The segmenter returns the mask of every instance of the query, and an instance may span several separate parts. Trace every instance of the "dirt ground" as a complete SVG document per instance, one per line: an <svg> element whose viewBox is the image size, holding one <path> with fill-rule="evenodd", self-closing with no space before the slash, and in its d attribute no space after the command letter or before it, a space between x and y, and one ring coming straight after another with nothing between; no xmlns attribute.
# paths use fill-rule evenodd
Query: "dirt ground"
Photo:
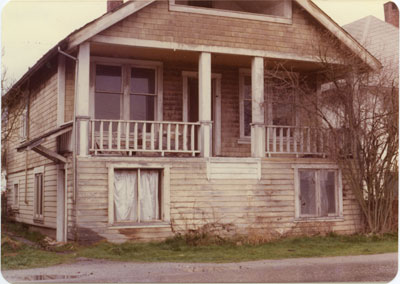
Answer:
<svg viewBox="0 0 400 284"><path fill-rule="evenodd" d="M288 259L280 260L268 260L226 264L204 263L149 263L117 262L89 259L81 259L77 262L70 264L65 264L44 268L2 271L3 277L11 283L20 282L40 282L83 283L160 282L202 283L209 282L250 282L267 283L290 282L370 282L381 281L388 282L396 276L398 267L398 256L396 252L387 254L337 257Z"/></svg>

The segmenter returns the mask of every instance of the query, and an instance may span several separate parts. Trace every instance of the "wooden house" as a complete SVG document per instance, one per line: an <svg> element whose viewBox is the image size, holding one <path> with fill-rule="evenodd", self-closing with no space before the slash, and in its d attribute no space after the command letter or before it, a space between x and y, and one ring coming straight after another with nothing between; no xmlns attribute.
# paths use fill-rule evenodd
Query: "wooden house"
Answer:
<svg viewBox="0 0 400 284"><path fill-rule="evenodd" d="M75 240L83 242L105 239L116 242L157 240L209 224L233 234L273 234L286 235L324 232L353 233L361 229L361 212L352 193L347 187L337 166L324 155L324 139L303 121L293 105L297 93L282 94L269 87L263 76L270 63L279 62L301 74L307 74L316 92L320 91L318 55L314 45L322 41L322 33L328 32L334 35L344 48L355 54L371 69L380 68L380 63L310 0L230 1L143 0L139 1L109 1L107 13L69 35L41 58L15 85L8 96L19 90L26 108L21 116L21 128L7 144L7 171L8 201L16 220L54 233L58 241Z"/></svg>

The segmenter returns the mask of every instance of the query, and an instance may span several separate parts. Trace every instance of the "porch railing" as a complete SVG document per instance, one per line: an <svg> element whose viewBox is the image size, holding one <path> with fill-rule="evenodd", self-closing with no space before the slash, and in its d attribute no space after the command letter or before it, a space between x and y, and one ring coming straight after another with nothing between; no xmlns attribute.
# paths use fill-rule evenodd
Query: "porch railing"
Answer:
<svg viewBox="0 0 400 284"><path fill-rule="evenodd" d="M137 152L146 152L161 153L162 157L166 153L186 153L194 156L200 152L197 140L197 135L200 123L157 121L118 120L92 119L90 122L90 153L95 155L102 154L124 154L131 155Z"/></svg>
<svg viewBox="0 0 400 284"><path fill-rule="evenodd" d="M266 153L268 157L274 154L295 154L296 156L303 155L309 155L326 157L327 153L329 140L329 135L326 130L319 128L306 127L286 126L280 126L266 125Z"/></svg>

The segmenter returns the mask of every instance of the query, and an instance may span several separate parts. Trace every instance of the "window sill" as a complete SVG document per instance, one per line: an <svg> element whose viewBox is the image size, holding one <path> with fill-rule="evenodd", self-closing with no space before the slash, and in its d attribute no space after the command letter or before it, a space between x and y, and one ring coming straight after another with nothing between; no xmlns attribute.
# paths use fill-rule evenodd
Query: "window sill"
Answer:
<svg viewBox="0 0 400 284"><path fill-rule="evenodd" d="M109 227L114 229L118 229L135 228L167 228L171 227L171 224L167 222L160 222L158 223L117 223L109 224Z"/></svg>
<svg viewBox="0 0 400 284"><path fill-rule="evenodd" d="M251 138L249 137L242 137L238 139L237 142L239 144L251 144Z"/></svg>
<svg viewBox="0 0 400 284"><path fill-rule="evenodd" d="M295 218L294 222L302 223L303 222L337 222L344 221L344 218L342 217L301 217L296 219Z"/></svg>

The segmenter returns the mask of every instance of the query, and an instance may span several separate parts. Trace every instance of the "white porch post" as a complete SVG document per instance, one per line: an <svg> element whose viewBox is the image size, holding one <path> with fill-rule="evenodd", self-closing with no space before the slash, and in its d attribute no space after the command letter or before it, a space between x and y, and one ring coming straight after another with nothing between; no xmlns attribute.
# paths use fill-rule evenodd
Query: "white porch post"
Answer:
<svg viewBox="0 0 400 284"><path fill-rule="evenodd" d="M252 60L251 74L252 90L252 113L251 136L251 151L252 157L265 157L265 137L264 114L265 114L264 107L264 59L261 57L254 57Z"/></svg>
<svg viewBox="0 0 400 284"><path fill-rule="evenodd" d="M78 134L78 156L87 156L88 152L89 126L89 121L90 117L89 108L89 95L90 67L90 43L86 42L80 45L78 55L78 68L76 100L76 124L78 131L77 136Z"/></svg>
<svg viewBox="0 0 400 284"><path fill-rule="evenodd" d="M200 149L202 157L210 157L211 153L212 126L211 115L211 54L206 52L201 52L199 59L199 120L201 124L200 133Z"/></svg>

